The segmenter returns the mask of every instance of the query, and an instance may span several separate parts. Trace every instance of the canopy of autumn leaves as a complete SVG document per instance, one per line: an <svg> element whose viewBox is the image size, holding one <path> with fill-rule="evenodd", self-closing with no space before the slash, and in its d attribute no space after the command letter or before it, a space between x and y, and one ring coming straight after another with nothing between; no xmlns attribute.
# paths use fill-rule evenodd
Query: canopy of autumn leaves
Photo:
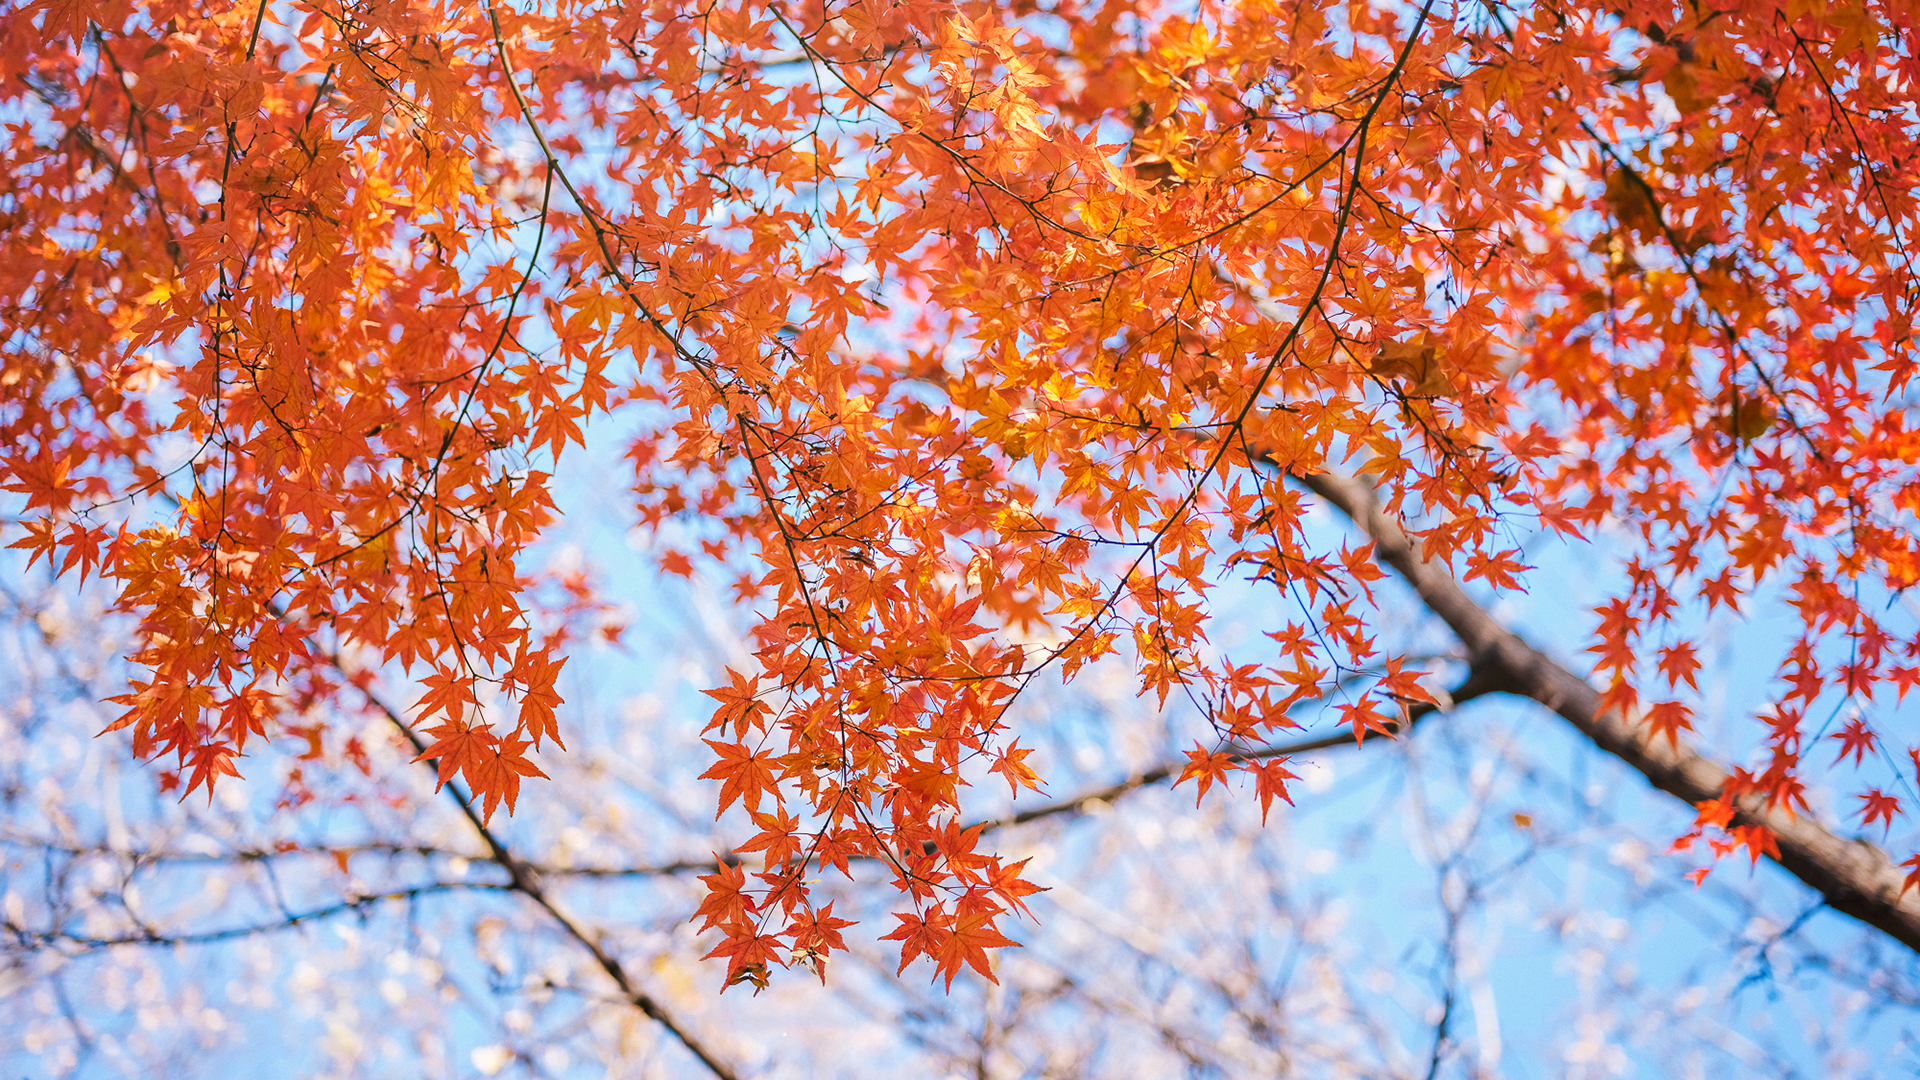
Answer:
<svg viewBox="0 0 1920 1080"><path fill-rule="evenodd" d="M107 578L142 627L141 678L117 699L125 737L188 793L233 773L251 740L314 730L314 709L385 679L413 679L426 754L492 809L529 795L530 752L564 737L557 684L581 587L544 603L525 556L555 512L547 482L589 423L612 413L635 434L624 489L643 523L682 522L663 568L723 578L758 618L756 667L713 689L710 778L755 822L759 871L717 874L700 918L723 932L729 980L763 979L770 964L820 968L845 924L809 899L807 881L859 858L888 868L900 891L900 961L979 969L1033 886L956 822L967 774L1037 787L1008 710L1024 687L1118 652L1136 664L1145 694L1188 697L1218 732L1187 768L1200 793L1244 770L1263 803L1286 795L1284 768L1245 755L1321 697L1359 734L1388 731L1433 685L1374 645L1371 553L1309 545L1295 476L1341 467L1377 483L1432 557L1494 590L1523 585L1516 524L1631 544L1630 587L1599 611L1593 646L1606 703L1677 739L1693 726L1695 654L1682 615L1782 591L1796 619L1756 761L1699 818L1715 850L1766 849L1765 834L1724 831L1739 798L1802 807L1801 759L1875 758L1911 776L1920 735L1876 720L1920 677L1911 613L1920 434L1909 430L1920 88L1916 9L1904 0L1578 4L1343 2L555 0L551 2L48 0L0 12L5 168L0 173L0 466L28 521L16 544L78 576ZM1266 637L1230 656L1210 642L1209 595L1230 580L1271 590ZM1904 814L1904 785L1859 792L1872 822Z"/></svg>

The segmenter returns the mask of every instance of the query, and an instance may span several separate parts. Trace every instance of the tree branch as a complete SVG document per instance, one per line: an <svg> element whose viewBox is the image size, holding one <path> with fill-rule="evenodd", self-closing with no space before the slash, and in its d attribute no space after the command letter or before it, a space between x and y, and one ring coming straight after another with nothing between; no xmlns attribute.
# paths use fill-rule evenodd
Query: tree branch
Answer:
<svg viewBox="0 0 1920 1080"><path fill-rule="evenodd" d="M151 931L110 936L75 934L56 928L38 932L0 917L0 930L13 940L6 943L5 952L30 951L54 944L67 944L83 952L128 945L151 946L181 946L217 943L293 929L344 914L362 913L377 905L420 898L425 896L459 890L510 891L514 887L505 883L440 881L420 886L353 895L337 903L306 911L294 912L273 921L214 930L166 934Z"/></svg>
<svg viewBox="0 0 1920 1080"><path fill-rule="evenodd" d="M1430 610L1449 626L1465 647L1473 674L1499 691L1530 698L1563 717L1596 745L1641 772L1652 785L1693 805L1720 797L1731 774L1684 743L1654 738L1650 728L1616 711L1600 712L1598 691L1506 628L1468 596L1446 567L1426 561L1397 522L1388 516L1374 491L1360 481L1331 472L1295 478L1346 514L1374 541L1376 558L1403 576ZM1876 928L1920 953L1920 891L1910 900L1903 895L1904 876L1882 849L1864 839L1842 839L1809 815L1768 807L1761 796L1749 796L1736 806L1736 822L1770 829L1777 841L1778 864L1820 893L1828 905Z"/></svg>
<svg viewBox="0 0 1920 1080"><path fill-rule="evenodd" d="M719 1080L737 1080L737 1074L674 1018L661 1004L636 986L620 962L602 947L596 935L589 934L549 897L531 865L515 857L484 821L468 794L452 779L444 786L489 850L492 859L508 873L510 881L506 888L521 893L547 913L564 932L590 953L598 966L610 977L631 1005L667 1029ZM368 690L365 695L374 707L383 713L418 754L425 754L428 746L397 711ZM424 763L429 770L438 771L432 762Z"/></svg>
<svg viewBox="0 0 1920 1080"><path fill-rule="evenodd" d="M1176 775L1183 766L1184 762L1161 765L1134 775L1115 784L1060 801L1005 817L976 823L984 832L1021 825L1050 817L1083 813L1094 803L1108 803L1135 790L1167 781ZM1289 757L1331 749L1361 745L1354 731L1342 732L1271 746L1232 755L1236 761L1262 760L1278 757ZM1448 708L1495 691L1498 687L1482 679L1477 670L1448 694ZM1408 706L1406 719L1388 726L1388 738L1396 737L1409 730L1424 717L1444 708L1427 702L1414 702Z"/></svg>
<svg viewBox="0 0 1920 1080"><path fill-rule="evenodd" d="M450 780L442 785L488 849L489 857L509 874L506 888L526 896L551 917L565 933L591 954L596 964L614 981L624 999L645 1015L662 1025L719 1080L737 1080L737 1074L669 1013L658 1001L639 989L620 962L602 947L597 934L590 934L547 895L535 866L516 857L486 822L458 781ZM383 714L418 755L424 755L429 747L399 711L362 684L362 692L371 706ZM339 654L315 642L316 651L352 683L352 673ZM424 761L423 766L438 778L438 769L433 761ZM284 611L276 610L275 615L285 618Z"/></svg>

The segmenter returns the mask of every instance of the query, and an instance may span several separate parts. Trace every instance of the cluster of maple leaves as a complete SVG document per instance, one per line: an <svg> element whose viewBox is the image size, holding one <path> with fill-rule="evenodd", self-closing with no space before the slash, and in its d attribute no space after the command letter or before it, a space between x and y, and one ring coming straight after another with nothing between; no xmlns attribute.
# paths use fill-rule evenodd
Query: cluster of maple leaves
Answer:
<svg viewBox="0 0 1920 1080"><path fill-rule="evenodd" d="M0 177L0 467L21 511L17 548L110 586L140 624L139 678L118 701L136 754L178 767L190 792L233 773L250 740L313 727L374 678L411 677L438 774L511 811L538 747L557 744L566 635L536 609L523 559L555 512L547 480L588 419L619 408L638 418L632 497L642 522L691 521L701 549L663 553L668 572L725 574L756 615L756 669L715 690L708 775L755 826L699 911L734 981L764 981L771 965L823 966L847 924L809 896L814 871L884 864L901 892L901 961L980 970L1034 885L958 825L970 769L1037 789L1009 709L1031 681L1123 652L1149 695L1188 697L1216 729L1184 770L1201 794L1245 772L1265 809L1287 795L1284 763L1249 756L1301 706L1362 675L1368 688L1331 704L1356 734L1389 731L1427 690L1375 641L1368 549L1314 550L1289 477L1345 464L1382 488L1433 557L1496 589L1522 585L1512 520L1579 537L1612 527L1633 546L1628 590L1601 609L1595 649L1608 703L1678 739L1699 709L1686 616L1786 583L1799 621L1757 764L1699 818L1717 851L1770 842L1730 822L1738 799L1803 807L1803 758L1829 729L1855 763L1907 748L1878 718L1920 677L1911 618L1886 603L1919 580L1920 433L1909 430L1920 83L1914 7L1896 0L1545 3L761 0L428 4L419 0L39 1L0 12L7 165ZM1209 595L1229 576L1275 590L1263 649L1232 659L1209 644ZM1878 786L1863 793L1869 825L1907 812Z"/></svg>

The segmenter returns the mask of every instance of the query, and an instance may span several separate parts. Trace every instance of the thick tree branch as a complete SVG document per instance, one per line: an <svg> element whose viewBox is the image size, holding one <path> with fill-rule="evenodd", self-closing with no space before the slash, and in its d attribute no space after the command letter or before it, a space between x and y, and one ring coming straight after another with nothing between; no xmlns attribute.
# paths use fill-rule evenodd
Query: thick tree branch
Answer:
<svg viewBox="0 0 1920 1080"><path fill-rule="evenodd" d="M1303 485L1347 514L1374 541L1376 558L1399 573L1464 644L1473 673L1499 690L1533 699L1566 719L1592 742L1642 773L1654 786L1693 805L1720 797L1730 773L1686 744L1652 737L1651 728L1615 711L1600 712L1598 691L1503 626L1467 594L1446 567L1424 560L1402 528L1386 513L1373 489L1354 479L1329 472L1297 478ZM1920 890L1911 897L1902 894L1904 876L1886 854L1868 840L1840 838L1810 816L1767 807L1763 798L1751 795L1736 808L1737 823L1764 826L1776 836L1779 864L1821 894L1828 906L1859 919L1920 953Z"/></svg>

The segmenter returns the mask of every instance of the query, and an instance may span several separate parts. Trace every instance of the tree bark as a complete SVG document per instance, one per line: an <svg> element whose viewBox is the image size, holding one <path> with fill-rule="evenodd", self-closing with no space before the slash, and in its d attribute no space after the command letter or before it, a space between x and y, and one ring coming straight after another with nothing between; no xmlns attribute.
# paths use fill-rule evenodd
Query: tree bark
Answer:
<svg viewBox="0 0 1920 1080"><path fill-rule="evenodd" d="M1599 694L1587 681L1554 661L1500 623L1468 596L1447 567L1424 560L1409 537L1383 508L1374 490L1357 480L1330 472L1296 478L1306 487L1340 509L1374 541L1376 557L1404 578L1434 614L1447 624L1465 647L1473 675L1505 692L1532 699L1564 718L1595 744L1642 773L1652 785L1693 805L1720 797L1730 773L1686 744L1653 737L1649 727L1615 711L1600 712ZM1920 953L1920 889L1903 893L1904 874L1879 847L1865 840L1841 838L1810 815L1766 807L1764 799L1752 795L1736 807L1736 823L1764 826L1777 837L1778 864L1820 893L1827 905L1878 929Z"/></svg>

